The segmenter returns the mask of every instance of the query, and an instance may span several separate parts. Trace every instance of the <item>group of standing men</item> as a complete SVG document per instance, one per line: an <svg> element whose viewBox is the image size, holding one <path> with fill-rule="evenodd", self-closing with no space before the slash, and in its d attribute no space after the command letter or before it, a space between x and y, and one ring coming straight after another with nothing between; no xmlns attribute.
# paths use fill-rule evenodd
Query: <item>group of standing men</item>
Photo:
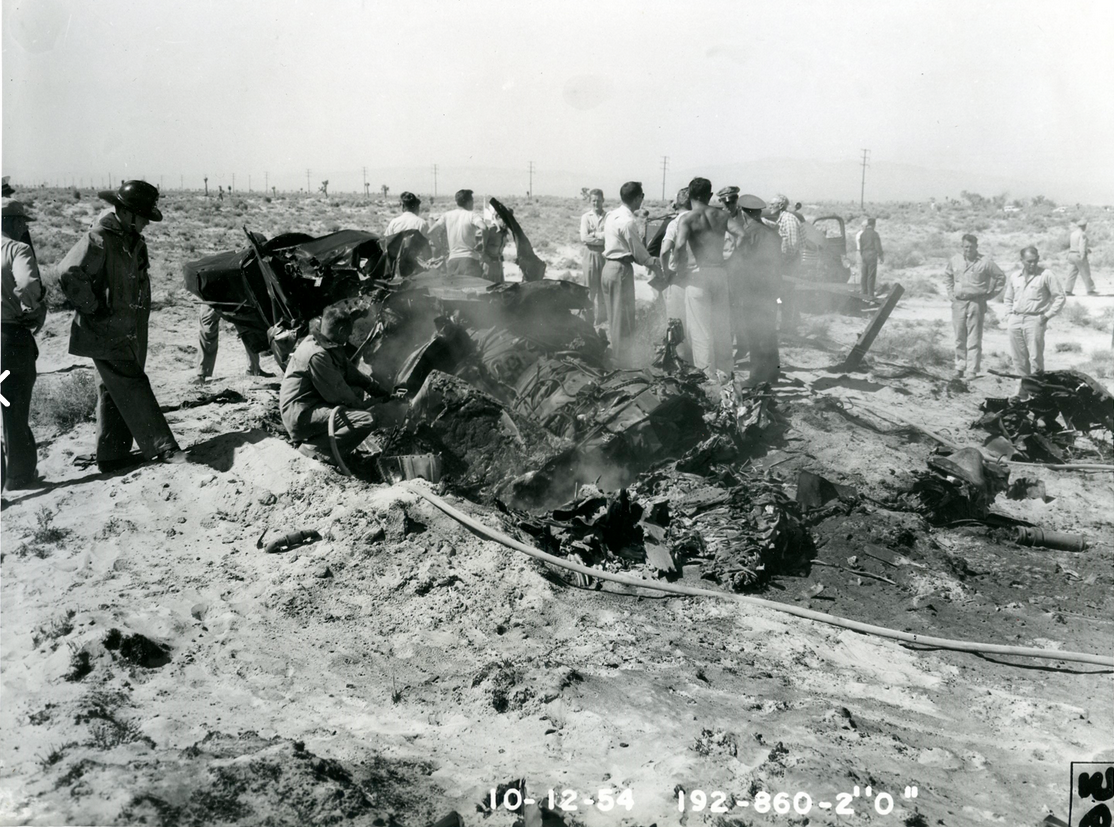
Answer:
<svg viewBox="0 0 1114 827"><path fill-rule="evenodd" d="M788 198L779 194L770 205L754 195L740 195L739 187L727 187L714 194L710 180L697 177L678 193L674 205L678 212L664 229L659 258L648 251L638 217L645 195L639 182L626 182L620 189L621 206L605 213L603 193L596 188L589 193L592 209L581 217L584 281L590 292L596 325L606 328L616 363L622 367L635 367L634 339L635 307L633 264L638 264L659 274L665 286L660 291L668 317L683 321L686 340L677 353L716 380L727 381L732 377L736 353L751 352L750 385L776 381L779 362L777 335L778 299L788 303L786 276L795 275L800 261L802 236L799 220L789 209Z"/></svg>

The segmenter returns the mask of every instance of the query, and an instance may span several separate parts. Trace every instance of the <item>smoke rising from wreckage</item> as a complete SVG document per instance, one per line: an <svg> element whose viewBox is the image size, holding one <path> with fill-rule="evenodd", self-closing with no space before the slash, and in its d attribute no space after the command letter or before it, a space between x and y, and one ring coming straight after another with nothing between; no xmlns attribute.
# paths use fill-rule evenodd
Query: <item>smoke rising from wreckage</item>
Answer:
<svg viewBox="0 0 1114 827"><path fill-rule="evenodd" d="M298 455L260 429L274 415L274 390L247 380L220 380L240 396L190 392L167 396L200 461L183 468L181 482L152 468L42 496L64 529L98 531L100 508L116 503L149 543L125 544L108 531L88 551L96 597L76 574L60 568L59 593L80 611L59 639L87 653L89 672L43 700L17 690L7 703L39 722L5 729L50 742L52 762L31 772L15 753L20 801L63 820L252 823L271 818L429 824L452 808L471 823L471 808L488 789L525 775L532 790L569 771L569 786L631 788L651 819L667 819L677 783L688 789L844 790L848 777L889 790L920 786L913 802L897 803L902 818L963 823L966 806L1027 816L1043 804L1059 812L1064 761L1094 743L1102 712L1102 679L1062 671L1022 671L959 654L917 652L845 632L674 597L666 602L585 592L539 576L544 570L482 542L399 489L345 479ZM786 348L786 366L806 366L772 388L712 391L670 358L663 342L661 367L611 372L603 341L578 315L586 304L586 290L556 279L492 286L454 282L435 273L396 275L384 239L362 230L299 238L289 248L256 240L283 280L293 330L311 303L300 290L358 301L364 309L350 348L383 387L402 389L412 401L409 421L377 435L378 454L356 472L370 479L398 479L416 456L440 456L440 487L479 518L567 559L776 598L923 634L1099 651L1108 579L1103 517L1083 509L1089 494L1077 475L1022 469L1057 498L1051 502L996 497L962 476L971 469L864 412L850 399L870 395L939 433L932 409L963 404L947 435L961 444L976 446L1002 431L966 430L979 415L961 395L911 412L899 386L921 403L946 386L918 377L872 376L874 389L816 381L832 358ZM1083 553L1022 548L984 523L935 528L952 521L926 489L962 506L965 520L993 512L1048 528L1084 531L1097 546ZM1103 419L1059 421L1052 436L1042 403L999 420L1022 451L1037 432L1061 446L1057 433L1076 434L1066 460L1110 462ZM168 646L169 663L149 669L114 656L103 639L108 628ZM41 558L4 555L5 582L81 553L67 541ZM192 344L191 316L170 305L162 314L164 338ZM27 652L5 643L20 669L49 673L48 643ZM271 556L253 547L315 529L321 540ZM815 403L824 398L842 399L875 433ZM833 317L846 351L866 319ZM171 376L181 355L158 351L153 376ZM51 447L50 468L60 477L67 436ZM37 623L51 618L51 608L20 597ZM6 546L20 510L4 510ZM802 482L801 471L815 471L829 480ZM87 793L121 790L96 803Z"/></svg>

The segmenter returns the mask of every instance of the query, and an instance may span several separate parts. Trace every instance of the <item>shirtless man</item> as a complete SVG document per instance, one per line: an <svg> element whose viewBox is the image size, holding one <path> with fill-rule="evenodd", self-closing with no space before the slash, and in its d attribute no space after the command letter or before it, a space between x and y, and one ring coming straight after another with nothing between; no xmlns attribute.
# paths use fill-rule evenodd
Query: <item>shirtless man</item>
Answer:
<svg viewBox="0 0 1114 827"><path fill-rule="evenodd" d="M718 380L718 372L723 372L730 381L733 372L732 327L728 277L724 259L724 244L730 216L725 209L708 205L713 193L709 179L695 178L688 184L692 210L679 218L676 242L677 270L682 271L690 248L698 270L692 274L686 287L686 332L691 345L694 366L708 373L710 379Z"/></svg>

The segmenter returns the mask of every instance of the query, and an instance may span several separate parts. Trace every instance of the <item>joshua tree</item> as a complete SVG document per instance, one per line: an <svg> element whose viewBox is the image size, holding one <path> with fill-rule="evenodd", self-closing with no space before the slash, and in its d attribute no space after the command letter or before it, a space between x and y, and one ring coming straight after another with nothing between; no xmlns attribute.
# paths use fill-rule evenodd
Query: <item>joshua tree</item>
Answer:
<svg viewBox="0 0 1114 827"><path fill-rule="evenodd" d="M327 194L327 189L329 182L327 179L323 181L321 185L320 190L324 195L327 199L328 192Z"/></svg>
<svg viewBox="0 0 1114 827"><path fill-rule="evenodd" d="M205 196L208 197L209 195L207 183L208 181L207 175L204 179L205 191Z"/></svg>
<svg viewBox="0 0 1114 827"><path fill-rule="evenodd" d="M389 187L385 184L380 187L383 197L385 198L387 197L389 192Z"/></svg>

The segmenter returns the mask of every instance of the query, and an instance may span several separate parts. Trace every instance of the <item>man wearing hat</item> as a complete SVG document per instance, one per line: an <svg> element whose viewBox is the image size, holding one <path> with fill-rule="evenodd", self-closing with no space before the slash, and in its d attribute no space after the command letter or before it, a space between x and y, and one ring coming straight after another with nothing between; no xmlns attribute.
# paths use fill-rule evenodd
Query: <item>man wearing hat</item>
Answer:
<svg viewBox="0 0 1114 827"><path fill-rule="evenodd" d="M482 219L475 215L473 191L465 189L457 191L454 198L458 207L441 216L430 229L430 235L444 236L447 250L447 270L450 275L462 275L483 278L482 259L484 225Z"/></svg>
<svg viewBox="0 0 1114 827"><path fill-rule="evenodd" d="M429 226L428 221L420 216L419 212L421 203L421 199L413 193L406 191L401 194L399 199L402 212L391 220L386 227L385 235L390 236L408 230L417 230L424 236L429 237Z"/></svg>
<svg viewBox="0 0 1114 827"><path fill-rule="evenodd" d="M763 211L768 207L763 200L754 195L744 194L735 201L736 215L729 228L736 236L736 245L729 262L732 279L732 310L738 314L735 324L738 351L750 350L750 374L747 385L753 386L775 382L778 376L780 362L777 325L778 297L781 290L782 240L778 231L763 220Z"/></svg>
<svg viewBox="0 0 1114 827"><path fill-rule="evenodd" d="M1098 295L1092 279L1089 262L1089 250L1086 230L1088 223L1085 218L1080 218L1075 221L1075 228L1070 235L1070 243L1068 257L1070 268L1063 285L1065 294L1072 296L1077 276L1081 276L1087 295Z"/></svg>
<svg viewBox="0 0 1114 827"><path fill-rule="evenodd" d="M134 439L146 460L178 463L186 459L161 411L145 371L151 298L148 251L142 232L149 222L163 220L157 205L159 191L147 182L135 180L123 183L117 191L101 191L98 196L113 206L100 214L92 227L74 246L58 266L62 290L76 310L71 329L69 353L91 358L98 374L97 399L96 460L100 471L116 471L134 464L130 451Z"/></svg>
<svg viewBox="0 0 1114 827"><path fill-rule="evenodd" d="M42 326L46 315L45 293L33 249L20 239L27 235L28 223L34 219L21 202L4 197L2 211L2 280L0 284L0 306L2 313L0 328L0 363L9 374L1 387L8 404L3 410L2 486L8 491L37 487L41 482L37 472L37 445L29 425L29 415L33 388L36 378L37 347L34 336Z"/></svg>

